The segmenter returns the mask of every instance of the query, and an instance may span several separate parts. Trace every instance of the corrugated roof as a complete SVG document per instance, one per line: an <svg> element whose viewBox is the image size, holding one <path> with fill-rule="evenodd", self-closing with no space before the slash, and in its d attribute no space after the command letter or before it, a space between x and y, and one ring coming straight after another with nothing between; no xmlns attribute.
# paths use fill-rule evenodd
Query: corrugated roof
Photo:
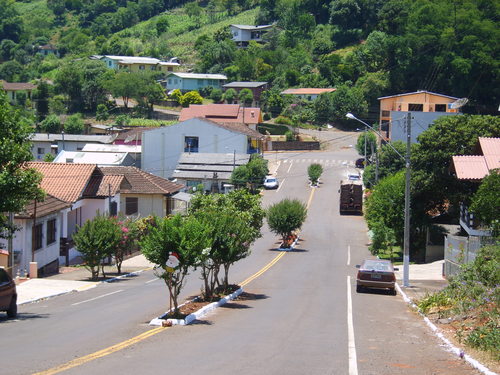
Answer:
<svg viewBox="0 0 500 375"><path fill-rule="evenodd" d="M28 162L27 167L35 169L43 175L41 183L41 188L47 193L63 201L73 203L81 199L84 191L90 179L97 167L95 164L54 163L44 162Z"/></svg>
<svg viewBox="0 0 500 375"><path fill-rule="evenodd" d="M184 186L146 172L135 167L127 166L119 166L117 167L100 167L99 170L105 175L123 175L130 185L120 187L120 193L154 194L171 194L181 190Z"/></svg>
<svg viewBox="0 0 500 375"><path fill-rule="evenodd" d="M405 96L419 94L424 93L432 95L444 97L455 100L458 100L458 98L442 94L431 92L424 90L419 90L419 91L407 93L393 95L389 96L379 97L378 100L395 97Z"/></svg>
<svg viewBox="0 0 500 375"><path fill-rule="evenodd" d="M30 140L38 142L49 141L53 142L56 141L61 141L64 139L64 141L91 142L98 143L112 143L116 136L114 135L86 135L64 134L64 136L61 134L35 133L31 136Z"/></svg>
<svg viewBox="0 0 500 375"><path fill-rule="evenodd" d="M485 158L482 156L453 156L452 159L457 178L459 179L474 180L479 180L483 178L489 174L489 171L486 162Z"/></svg>
<svg viewBox="0 0 500 375"><path fill-rule="evenodd" d="M247 81L249 82L238 81L236 81L223 85L224 88L255 88L263 86L268 84L268 82L253 82Z"/></svg>
<svg viewBox="0 0 500 375"><path fill-rule="evenodd" d="M105 55L100 58L110 58L108 59L114 60L120 63L131 63L148 64L152 64L154 65L160 63L160 60L156 58L147 57L125 56L109 55Z"/></svg>
<svg viewBox="0 0 500 375"><path fill-rule="evenodd" d="M325 93L329 93L337 90L334 88L297 88L295 89L291 88L293 89L288 89L281 92L281 94L298 95L317 95Z"/></svg>
<svg viewBox="0 0 500 375"><path fill-rule="evenodd" d="M37 86L33 84L29 83L12 83L2 80L0 80L0 86L2 86L4 90L8 91L12 91L33 90L37 88Z"/></svg>
<svg viewBox="0 0 500 375"><path fill-rule="evenodd" d="M179 121L184 121L193 118L205 118L220 123L234 123L257 124L262 121L260 108L242 107L238 104L219 104L197 105L192 104L187 108L183 108L179 117Z"/></svg>
<svg viewBox="0 0 500 375"><path fill-rule="evenodd" d="M233 24L229 26L231 26L244 30L261 30L265 29L270 28L273 26L272 24L255 26L251 25L245 25Z"/></svg>
<svg viewBox="0 0 500 375"><path fill-rule="evenodd" d="M40 201L36 202L36 214L37 218L45 216L50 214L55 213L65 208L70 207L71 204L63 201L49 194L48 193L45 197L44 201L40 202ZM16 218L33 218L35 211L35 202L34 200L27 204L23 211L15 215Z"/></svg>
<svg viewBox="0 0 500 375"><path fill-rule="evenodd" d="M479 141L480 147L485 158L487 166L489 170L500 168L500 138L483 137L479 137Z"/></svg>
<svg viewBox="0 0 500 375"><path fill-rule="evenodd" d="M174 75L180 78L189 79L208 79L223 80L227 80L227 76L220 74L213 74L193 73L186 73L172 72L167 75L167 77Z"/></svg>
<svg viewBox="0 0 500 375"><path fill-rule="evenodd" d="M113 165L120 165L124 163L128 155L128 152L95 152L73 151L68 151L62 150L56 157L53 161L53 163L78 163L82 164Z"/></svg>

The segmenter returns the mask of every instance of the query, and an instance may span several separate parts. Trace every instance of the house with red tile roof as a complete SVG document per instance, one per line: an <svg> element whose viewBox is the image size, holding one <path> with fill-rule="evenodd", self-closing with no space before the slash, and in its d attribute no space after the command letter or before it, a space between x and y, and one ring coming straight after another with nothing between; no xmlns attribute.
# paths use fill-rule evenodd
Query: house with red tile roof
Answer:
<svg viewBox="0 0 500 375"><path fill-rule="evenodd" d="M0 79L0 87L5 91L10 102L14 105L17 101L17 97L20 92L26 93L26 98L30 100L32 99L32 93L37 87L36 85L29 83L11 83Z"/></svg>
<svg viewBox="0 0 500 375"><path fill-rule="evenodd" d="M14 251L18 253L18 267L28 268L29 262L36 261L42 274L57 270L60 263L67 263L79 255L72 242L72 236L85 221L94 218L98 212L114 215L121 214L131 217L143 217L151 215L164 216L185 209L185 202L174 197L184 186L140 170L134 167L99 167L95 164L28 162L27 167L35 169L42 174L41 187L47 195L44 201L29 203L23 212L17 213L15 219L21 230L16 233L14 240Z"/></svg>
<svg viewBox="0 0 500 375"><path fill-rule="evenodd" d="M250 127L254 130L256 130L256 126L263 121L260 108L244 107L237 104L218 104L198 105L192 104L187 108L182 108L179 119L180 122L188 120L196 117L208 119L214 122L223 123L235 123L244 124Z"/></svg>

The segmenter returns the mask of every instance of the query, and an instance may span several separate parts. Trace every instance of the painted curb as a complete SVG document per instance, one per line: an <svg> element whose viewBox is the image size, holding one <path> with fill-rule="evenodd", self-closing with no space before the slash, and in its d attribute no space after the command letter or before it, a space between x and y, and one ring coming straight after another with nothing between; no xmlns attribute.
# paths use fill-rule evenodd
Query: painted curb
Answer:
<svg viewBox="0 0 500 375"><path fill-rule="evenodd" d="M462 350L454 346L442 333L437 326L428 319L421 311L418 307L404 292L397 282L396 284L396 288L407 304L409 305L419 313L427 325L440 340L444 343L447 350L453 353L462 358L467 362L474 368L478 370L483 374L488 375L499 375L490 370L485 366L467 354Z"/></svg>
<svg viewBox="0 0 500 375"><path fill-rule="evenodd" d="M74 292L80 292L97 287L100 283L108 283L116 281L124 278L131 277L148 270L152 268L148 268L136 271L106 280L95 282L91 285L86 285L78 288L52 294L39 297L16 304L19 306L37 302L47 299L67 294Z"/></svg>
<svg viewBox="0 0 500 375"><path fill-rule="evenodd" d="M193 313L188 315L185 319L164 319L164 318L168 312L161 316L162 317L155 318L150 321L149 325L154 326L162 326L163 322L166 321L170 322L173 325L188 325L212 311L221 306L225 304L229 301L234 299L238 296L243 292L243 288L241 286L239 289L232 293L222 298L218 301L207 305Z"/></svg>
<svg viewBox="0 0 500 375"><path fill-rule="evenodd" d="M289 248L284 248L280 247L279 246L278 251L292 251L298 242L298 241L300 237L298 234L297 237L294 241Z"/></svg>

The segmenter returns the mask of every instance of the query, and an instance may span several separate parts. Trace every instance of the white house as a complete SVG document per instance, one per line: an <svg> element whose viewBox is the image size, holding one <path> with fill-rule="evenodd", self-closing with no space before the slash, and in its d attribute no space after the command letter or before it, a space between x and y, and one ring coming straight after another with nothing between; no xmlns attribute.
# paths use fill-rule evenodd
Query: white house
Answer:
<svg viewBox="0 0 500 375"><path fill-rule="evenodd" d="M96 164L99 166L133 166L136 164L136 160L127 152L116 152L82 151L68 151L62 150L53 161L55 163L77 163Z"/></svg>
<svg viewBox="0 0 500 375"><path fill-rule="evenodd" d="M32 153L35 160L43 161L45 154L57 155L61 150L70 151L82 151L87 144L112 144L117 135L89 135L59 134L35 133L30 138L32 145Z"/></svg>
<svg viewBox="0 0 500 375"><path fill-rule="evenodd" d="M248 25L240 25L234 24L230 25L230 29L232 36L232 40L236 42L239 46L247 46L250 41L262 42L266 41L264 37L266 33L274 27L274 25L262 25L258 26Z"/></svg>
<svg viewBox="0 0 500 375"><path fill-rule="evenodd" d="M252 153L255 149L252 144L252 140L260 141L266 137L243 124L235 123L218 123L205 119L193 118L170 126L157 128L143 133L142 150L142 169L150 173L166 178L172 178L174 172L183 153L248 154Z"/></svg>

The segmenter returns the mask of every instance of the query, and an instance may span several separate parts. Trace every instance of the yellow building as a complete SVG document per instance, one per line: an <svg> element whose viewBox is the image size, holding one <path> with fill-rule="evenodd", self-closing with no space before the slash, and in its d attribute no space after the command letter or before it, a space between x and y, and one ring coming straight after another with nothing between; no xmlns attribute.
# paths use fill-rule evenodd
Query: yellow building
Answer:
<svg viewBox="0 0 500 375"><path fill-rule="evenodd" d="M404 117L404 112L421 112L430 114L424 115L413 114L430 124L435 119L446 114L458 114L460 105L454 104L459 98L422 90L420 91L383 97L377 98L380 102L380 113L379 122L382 131L387 132L388 139L395 140L391 136L393 123L396 117L399 119Z"/></svg>

